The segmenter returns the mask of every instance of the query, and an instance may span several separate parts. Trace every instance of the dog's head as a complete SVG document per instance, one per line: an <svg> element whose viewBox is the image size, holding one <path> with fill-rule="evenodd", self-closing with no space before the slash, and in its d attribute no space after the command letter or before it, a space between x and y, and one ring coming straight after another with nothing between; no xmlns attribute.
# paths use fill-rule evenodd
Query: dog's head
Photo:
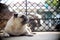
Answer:
<svg viewBox="0 0 60 40"><path fill-rule="evenodd" d="M23 25L27 23L28 21L28 19L26 15L22 14L14 14L14 17L17 21L18 19L20 23L21 22Z"/></svg>

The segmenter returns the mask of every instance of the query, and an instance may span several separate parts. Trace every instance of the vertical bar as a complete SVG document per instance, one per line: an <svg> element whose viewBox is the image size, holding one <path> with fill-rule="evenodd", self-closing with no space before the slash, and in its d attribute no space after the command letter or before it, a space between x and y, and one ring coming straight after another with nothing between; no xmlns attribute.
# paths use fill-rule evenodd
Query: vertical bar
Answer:
<svg viewBox="0 0 60 40"><path fill-rule="evenodd" d="M0 0L1 1L3 0Z"/></svg>
<svg viewBox="0 0 60 40"><path fill-rule="evenodd" d="M27 0L25 0L26 2L25 6L26 4L26 10L25 11L27 16Z"/></svg>
<svg viewBox="0 0 60 40"><path fill-rule="evenodd" d="M0 0L0 4L1 2L3 0Z"/></svg>

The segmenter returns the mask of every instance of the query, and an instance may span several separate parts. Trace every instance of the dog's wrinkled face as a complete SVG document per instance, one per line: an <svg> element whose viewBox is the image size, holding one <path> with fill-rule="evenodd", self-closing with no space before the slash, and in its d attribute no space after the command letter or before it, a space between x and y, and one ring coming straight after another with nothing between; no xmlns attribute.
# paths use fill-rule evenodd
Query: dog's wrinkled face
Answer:
<svg viewBox="0 0 60 40"><path fill-rule="evenodd" d="M14 19L15 17L18 21L19 19L22 24L26 24L28 20L27 16L23 14L14 14Z"/></svg>

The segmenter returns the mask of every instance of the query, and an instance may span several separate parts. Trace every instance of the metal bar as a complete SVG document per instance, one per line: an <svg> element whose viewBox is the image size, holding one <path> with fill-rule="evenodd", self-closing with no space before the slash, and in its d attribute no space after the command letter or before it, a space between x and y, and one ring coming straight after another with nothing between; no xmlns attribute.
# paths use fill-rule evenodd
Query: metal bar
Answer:
<svg viewBox="0 0 60 40"><path fill-rule="evenodd" d="M26 1L25 6L26 4L26 10L25 11L27 16L27 0L24 1Z"/></svg>

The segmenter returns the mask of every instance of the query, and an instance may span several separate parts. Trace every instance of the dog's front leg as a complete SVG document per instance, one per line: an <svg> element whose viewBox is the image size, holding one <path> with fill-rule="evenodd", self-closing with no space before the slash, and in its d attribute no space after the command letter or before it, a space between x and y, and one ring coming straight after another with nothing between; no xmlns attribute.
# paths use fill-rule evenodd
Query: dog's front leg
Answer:
<svg viewBox="0 0 60 40"><path fill-rule="evenodd" d="M0 36L3 37L9 37L9 34L3 30L2 32L1 30Z"/></svg>

